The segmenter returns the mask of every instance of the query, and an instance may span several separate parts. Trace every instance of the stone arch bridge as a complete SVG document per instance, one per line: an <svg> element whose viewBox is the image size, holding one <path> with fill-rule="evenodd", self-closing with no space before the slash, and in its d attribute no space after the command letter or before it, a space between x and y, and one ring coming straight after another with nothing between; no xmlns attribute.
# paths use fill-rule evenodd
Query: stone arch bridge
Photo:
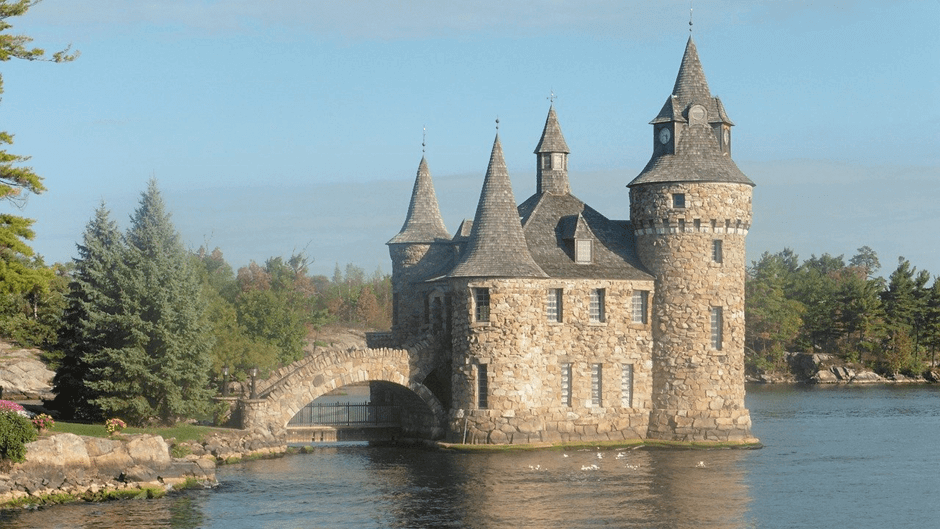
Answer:
<svg viewBox="0 0 940 529"><path fill-rule="evenodd" d="M366 382L376 383L388 390L382 393L393 396L394 404L402 408L402 432L405 436L432 439L443 438L446 412L441 401L425 384L432 372L441 364L440 339L425 339L406 348L320 349L297 361L276 371L266 380L257 382L256 398L239 400L243 428L253 430L267 430L277 435L286 435L287 423L305 406L317 398L344 386Z"/></svg>

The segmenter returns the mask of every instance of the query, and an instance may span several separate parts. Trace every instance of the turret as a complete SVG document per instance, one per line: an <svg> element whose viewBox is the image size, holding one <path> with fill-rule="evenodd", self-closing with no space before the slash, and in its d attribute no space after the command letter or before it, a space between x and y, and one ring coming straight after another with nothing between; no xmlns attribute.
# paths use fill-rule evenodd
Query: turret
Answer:
<svg viewBox="0 0 940 529"><path fill-rule="evenodd" d="M754 184L737 167L730 157L731 122L718 98L711 95L693 40L689 38L673 91L653 122L653 154L645 169L630 183L631 217L640 259L656 278L652 317L653 341L653 389L648 437L683 441L706 440L740 440L750 437L750 416L744 405L744 308L745 238L751 223L751 195Z"/></svg>
<svg viewBox="0 0 940 529"><path fill-rule="evenodd" d="M567 169L568 156L570 152L561 131L555 110L552 104L548 114L541 138L534 152L537 156L537 193L547 193L558 195L570 193L570 188Z"/></svg>
<svg viewBox="0 0 940 529"><path fill-rule="evenodd" d="M447 268L453 261L453 250L450 236L441 217L431 176L426 160L423 156L419 165L406 219L400 232L388 242L392 262L393 320L392 330L399 342L408 334L416 332L426 322L424 302L426 298L420 286L420 282Z"/></svg>

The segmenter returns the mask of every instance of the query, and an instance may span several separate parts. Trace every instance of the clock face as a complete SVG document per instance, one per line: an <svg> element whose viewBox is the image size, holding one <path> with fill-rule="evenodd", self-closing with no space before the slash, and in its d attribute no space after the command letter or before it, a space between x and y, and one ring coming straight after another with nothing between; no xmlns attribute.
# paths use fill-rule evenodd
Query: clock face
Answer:
<svg viewBox="0 0 940 529"><path fill-rule="evenodd" d="M664 127L665 128L660 129L658 138L659 138L660 143L664 144L668 143L671 137L671 133L669 129Z"/></svg>

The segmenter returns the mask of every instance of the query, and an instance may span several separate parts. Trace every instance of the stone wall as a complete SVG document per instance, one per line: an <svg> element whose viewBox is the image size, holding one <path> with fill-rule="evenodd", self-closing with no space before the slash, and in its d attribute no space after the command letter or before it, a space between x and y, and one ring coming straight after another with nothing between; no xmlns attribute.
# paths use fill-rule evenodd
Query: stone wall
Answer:
<svg viewBox="0 0 940 529"><path fill-rule="evenodd" d="M474 443L521 443L637 439L645 437L651 402L652 370L650 325L632 323L632 298L634 290L652 291L652 281L634 281L535 279L486 279L455 282L453 290L453 407L450 414L449 441ZM490 322L474 323L473 287L490 288ZM562 323L546 321L547 289L563 289ZM605 322L589 323L590 289L605 289ZM632 403L625 407L622 392L622 369L624 365L633 365ZM602 393L599 407L592 402L592 367L595 363L602 365ZM478 373L482 364L486 364L488 392L486 409L478 408ZM562 402L562 364L571 364L571 405Z"/></svg>
<svg viewBox="0 0 940 529"><path fill-rule="evenodd" d="M651 438L685 441L716 440L738 440L750 437L750 416L744 405L744 306L745 238L751 222L751 187L743 184L697 183L640 185L631 189L631 219L634 224L640 258L656 277L656 291L653 301L653 392L649 434ZM716 350L711 343L711 310L714 306L722 309L721 348ZM685 193L685 208L673 208L672 197L676 193ZM721 263L713 260L713 243L721 240Z"/></svg>
<svg viewBox="0 0 940 529"><path fill-rule="evenodd" d="M452 265L455 255L455 247L451 244L445 243L423 244L389 244L392 263L392 287L395 305L392 331L398 344L402 343L430 328L427 306L428 296L433 287L422 282L432 274Z"/></svg>

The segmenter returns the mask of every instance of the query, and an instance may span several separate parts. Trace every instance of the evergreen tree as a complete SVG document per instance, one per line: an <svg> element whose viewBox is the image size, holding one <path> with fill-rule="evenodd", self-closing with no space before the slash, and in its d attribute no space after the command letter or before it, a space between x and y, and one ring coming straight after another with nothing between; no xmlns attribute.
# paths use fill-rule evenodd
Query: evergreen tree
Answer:
<svg viewBox="0 0 940 529"><path fill-rule="evenodd" d="M53 380L54 406L65 418L87 420L100 419L101 412L91 401L97 396L86 384L90 371L89 360L95 358L104 348L119 348L123 345L115 341L124 333L115 333L118 293L113 275L122 267L122 240L116 224L110 219L108 211L102 203L86 227L81 243L77 245L78 254L66 298L66 306L56 348L62 355L61 364Z"/></svg>
<svg viewBox="0 0 940 529"><path fill-rule="evenodd" d="M33 252L27 242L35 236L32 228L33 220L2 212L0 216L0 293L10 293L44 291L53 274L44 267L29 266ZM0 199L21 208L30 193L39 194L45 191L41 177L30 168L20 165L30 157L9 153L1 146L13 144L13 135L7 132L0 131ZM24 14L40 0L0 0L0 62L15 59L30 60L45 60L55 62L67 62L75 59L78 54L69 54L67 49L47 56L42 48L27 48L32 40L29 36L5 34L12 26L8 19ZM3 91L2 77L0 77L0 95Z"/></svg>
<svg viewBox="0 0 940 529"><path fill-rule="evenodd" d="M115 277L120 293L118 300L118 345L102 349L92 363L94 379L86 384L98 393L94 401L107 415L119 415L138 424L154 419L167 423L204 413L214 392L209 386L210 354L212 343L210 328L205 318L205 307L198 275L171 222L155 181L151 179L131 220L131 226L127 232L123 266Z"/></svg>

